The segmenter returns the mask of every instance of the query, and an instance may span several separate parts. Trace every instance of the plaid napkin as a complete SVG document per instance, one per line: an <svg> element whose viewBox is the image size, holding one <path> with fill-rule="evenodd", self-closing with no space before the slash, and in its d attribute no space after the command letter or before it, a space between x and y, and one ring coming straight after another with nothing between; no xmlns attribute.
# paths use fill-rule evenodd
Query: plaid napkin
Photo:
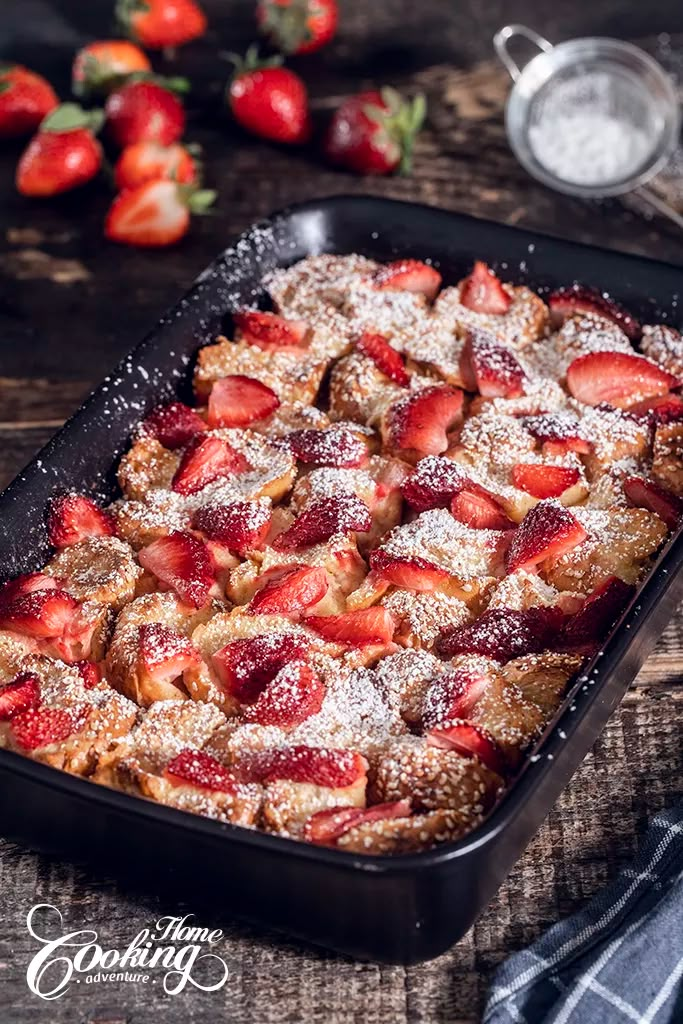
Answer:
<svg viewBox="0 0 683 1024"><path fill-rule="evenodd" d="M531 947L511 956L496 972L483 1019L485 1024L683 1024L683 806L658 814L651 823L635 863L621 872L614 882L580 912L554 926Z"/></svg>

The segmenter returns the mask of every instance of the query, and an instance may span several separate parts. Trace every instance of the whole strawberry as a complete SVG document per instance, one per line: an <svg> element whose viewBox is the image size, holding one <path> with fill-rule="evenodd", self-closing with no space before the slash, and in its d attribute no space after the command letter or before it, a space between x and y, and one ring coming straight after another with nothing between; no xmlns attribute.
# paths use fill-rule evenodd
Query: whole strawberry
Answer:
<svg viewBox="0 0 683 1024"><path fill-rule="evenodd" d="M46 116L59 105L59 100L51 86L43 77L19 65L0 67L0 138L20 137L34 132Z"/></svg>
<svg viewBox="0 0 683 1024"><path fill-rule="evenodd" d="M330 42L334 36L337 28L338 16L337 0L259 0L257 7L257 20L259 27L276 48L287 54L305 54L318 50Z"/></svg>
<svg viewBox="0 0 683 1024"><path fill-rule="evenodd" d="M191 213L202 214L215 200L215 192L197 189L168 180L154 180L124 191L116 197L107 215L105 223L105 236L112 241L138 247L165 247L178 241L188 232Z"/></svg>
<svg viewBox="0 0 683 1024"><path fill-rule="evenodd" d="M123 147L144 141L155 141L168 146L182 136L185 128L185 113L182 103L171 90L154 81L141 80L125 84L110 95L105 105L106 129L109 136L118 146Z"/></svg>
<svg viewBox="0 0 683 1024"><path fill-rule="evenodd" d="M178 143L174 143L169 146L164 146L156 142L145 141L125 147L116 164L114 171L116 188L120 191L138 186L148 181L164 179L173 180L181 184L196 184L199 178L199 163L189 148Z"/></svg>
<svg viewBox="0 0 683 1024"><path fill-rule="evenodd" d="M45 118L36 134L20 159L16 174L16 185L19 192L27 196L50 196L76 188L91 180L99 171L102 161L101 147L93 135L103 123L101 111L84 111L77 104L67 103L59 107Z"/></svg>
<svg viewBox="0 0 683 1024"><path fill-rule="evenodd" d="M305 142L310 136L311 124L306 87L297 74L281 66L280 57L260 62L256 48L251 47L243 59L235 57L236 71L228 87L227 99L234 117L245 128L258 136L279 142L293 144Z"/></svg>
<svg viewBox="0 0 683 1024"><path fill-rule="evenodd" d="M206 18L200 6L193 0L118 0L116 7L116 14L120 25L132 38L146 48L153 49L175 48L203 35L207 26Z"/></svg>
<svg viewBox="0 0 683 1024"><path fill-rule="evenodd" d="M106 94L121 83L128 74L151 71L151 65L145 53L132 42L117 39L92 42L79 50L74 60L72 68L72 92L79 97L89 97Z"/></svg>
<svg viewBox="0 0 683 1024"><path fill-rule="evenodd" d="M423 123L426 112L425 98L419 94L411 101L406 101L394 89L386 87L379 91L364 92L345 100L332 117L324 144L325 154L331 162L362 174L385 175L397 170L404 174L410 173L414 141Z"/></svg>

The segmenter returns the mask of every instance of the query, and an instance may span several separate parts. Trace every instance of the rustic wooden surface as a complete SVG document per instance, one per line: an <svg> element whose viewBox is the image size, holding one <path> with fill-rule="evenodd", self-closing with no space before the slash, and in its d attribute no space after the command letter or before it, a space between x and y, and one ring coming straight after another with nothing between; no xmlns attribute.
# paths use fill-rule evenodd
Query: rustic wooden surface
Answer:
<svg viewBox="0 0 683 1024"><path fill-rule="evenodd" d="M218 50L242 49L251 38L251 3L206 0L212 27L208 41L187 50L178 65L195 80L189 136L205 145L208 183L221 191L217 215L198 223L186 243L162 255L121 251L102 243L99 229L108 198L95 186L76 196L41 204L22 201L11 187L18 146L0 153L0 485L7 483L104 374L227 241L257 217L294 200L342 192L371 193L413 199L582 240L683 263L682 237L664 221L645 221L618 201L590 205L552 194L526 177L507 149L501 118L508 80L491 58L490 36L510 16L509 5L441 0L344 0L341 37L327 53L296 64L310 82L318 118L359 85L388 82L427 92L431 117L418 146L414 179L361 180L323 168L314 149L289 153L246 138L221 112L220 87L228 66L215 57ZM150 985L84 988L48 1005L29 993L24 973L35 948L26 932L25 917L32 904L42 901L58 904L73 926L98 927L103 947L124 946L138 930L174 907L133 897L97 874L43 858L0 841L0 980L5 1024L146 1024L150 1021L325 1022L470 1024L478 1019L494 967L599 890L631 856L650 816L681 793L681 698L683 618L673 620L624 702L543 827L473 931L448 954L428 964L407 968L358 964L225 920L224 956L232 969L227 987L212 996L192 990L169 998ZM20 59L50 74L66 94L70 53L79 42L105 33L112 4L105 0L6 0L0 15L0 58ZM676 70L676 52L683 52L683 8L674 0L644 6L615 0L595 0L589 9L570 0L519 0L513 14L554 40L581 34L612 34L642 41Z"/></svg>

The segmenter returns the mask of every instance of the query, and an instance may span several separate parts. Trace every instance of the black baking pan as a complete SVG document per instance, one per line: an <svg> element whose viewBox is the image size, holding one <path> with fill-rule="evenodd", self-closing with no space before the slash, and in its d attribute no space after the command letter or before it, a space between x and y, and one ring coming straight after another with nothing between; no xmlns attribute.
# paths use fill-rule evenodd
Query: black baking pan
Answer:
<svg viewBox="0 0 683 1024"><path fill-rule="evenodd" d="M245 917L355 957L398 963L418 962L441 954L467 931L544 819L562 789L595 740L656 641L683 592L683 537L671 541L598 657L585 670L519 776L482 827L461 841L431 851L391 858L361 857L219 823L107 789L0 750L0 829L3 835L45 852L85 860L140 877L148 870L209 896L216 915ZM95 392L69 422L0 497L0 571L4 577L41 567L48 553L43 513L50 495L69 487L109 499L116 495L114 469L136 422L158 401L188 394L193 352L215 337L237 307L263 297L263 273L316 252L362 253L381 260L405 257L432 258L449 284L461 278L476 257L486 260L508 280L542 289L578 281L604 289L646 322L676 322L675 308L683 274L669 265L565 242L431 208L375 198L341 197L303 204L257 225L212 263L181 302Z"/></svg>

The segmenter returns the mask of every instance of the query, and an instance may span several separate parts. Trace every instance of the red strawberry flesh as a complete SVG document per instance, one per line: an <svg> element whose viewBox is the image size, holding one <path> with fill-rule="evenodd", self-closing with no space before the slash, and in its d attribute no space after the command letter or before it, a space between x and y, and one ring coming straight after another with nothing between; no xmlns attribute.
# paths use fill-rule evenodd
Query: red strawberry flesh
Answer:
<svg viewBox="0 0 683 1024"><path fill-rule="evenodd" d="M367 446L357 434L344 427L332 427L324 430L304 429L293 431L280 440L280 445L288 450L302 463L340 468L356 468L366 461L368 454Z"/></svg>
<svg viewBox="0 0 683 1024"><path fill-rule="evenodd" d="M294 566L283 571L278 570L267 578L264 584L256 593L250 602L249 609L252 613L267 614L297 615L316 604L324 598L329 588L329 581L325 571L322 567Z"/></svg>
<svg viewBox="0 0 683 1024"><path fill-rule="evenodd" d="M50 543L55 547L62 548L69 546L89 537L110 536L115 532L112 518L107 512L99 508L90 498L74 493L70 493L53 499L50 504L48 515L48 535Z"/></svg>
<svg viewBox="0 0 683 1024"><path fill-rule="evenodd" d="M336 615L322 616L306 615L304 623L328 641L359 646L367 644L378 644L385 645L391 643L396 625L392 615L386 608L374 606L370 608L357 610Z"/></svg>
<svg viewBox="0 0 683 1024"><path fill-rule="evenodd" d="M260 694L254 703L245 709L244 716L247 721L254 722L264 726L273 726L285 729L296 727L308 718L320 711L325 693L325 687L314 669L303 661L291 661L280 670L275 677Z"/></svg>
<svg viewBox="0 0 683 1024"><path fill-rule="evenodd" d="M174 450L181 448L188 444L196 434L206 431L207 425L198 413L193 409L181 402L172 402L165 405L161 405L152 410L142 423L141 428L143 432L155 438L167 449Z"/></svg>
<svg viewBox="0 0 683 1024"><path fill-rule="evenodd" d="M304 345L308 329L307 322L300 320L289 320L270 312L243 311L233 314L233 319L236 327L240 330L242 338L249 343L263 349L280 348L290 348Z"/></svg>
<svg viewBox="0 0 683 1024"><path fill-rule="evenodd" d="M504 512L496 497L484 488L474 483L470 483L454 496L450 506L453 517L457 520L474 529L507 530L512 529L515 525Z"/></svg>
<svg viewBox="0 0 683 1024"><path fill-rule="evenodd" d="M7 629L25 635L42 639L53 639L61 637L74 618L79 609L79 605L73 597L63 590L53 588L26 593L0 609L0 629Z"/></svg>
<svg viewBox="0 0 683 1024"><path fill-rule="evenodd" d="M565 617L562 611L555 607L532 607L525 610L515 610L507 608L488 609L471 624L454 628L443 633L438 642L438 650L443 656L448 658L463 654L485 655L503 663L530 653L536 653L553 646L553 640Z"/></svg>
<svg viewBox="0 0 683 1024"><path fill-rule="evenodd" d="M680 385L679 380L642 356L615 351L598 351L577 357L570 365L567 371L567 385L573 397L589 405L594 406L604 403L620 408L626 408L645 399L661 396Z"/></svg>
<svg viewBox="0 0 683 1024"><path fill-rule="evenodd" d="M455 721L431 730L427 736L427 745L446 750L452 750L466 757L478 757L489 769L500 774L504 771L504 761L499 747L494 738L484 728L467 721Z"/></svg>
<svg viewBox="0 0 683 1024"><path fill-rule="evenodd" d="M150 676L157 681L170 681L182 675L183 671L195 665L199 660L198 653L189 639L174 629L162 623L148 623L141 625L139 633L139 647L142 664Z"/></svg>
<svg viewBox="0 0 683 1024"><path fill-rule="evenodd" d="M461 283L459 296L461 304L475 312L492 315L504 315L508 310L512 300L499 279L483 261L476 261L470 275Z"/></svg>
<svg viewBox="0 0 683 1024"><path fill-rule="evenodd" d="M483 397L492 398L502 397L507 398L519 397L524 394L525 372L511 351L491 337L481 331L469 331L463 350L460 365L462 376L468 390L477 390Z"/></svg>
<svg viewBox="0 0 683 1024"><path fill-rule="evenodd" d="M560 322L565 318L574 314L593 314L608 319L621 328L631 341L637 340L641 332L641 327L637 320L623 307L594 289L578 285L572 287L559 289L551 293L548 299L548 305L555 320Z"/></svg>
<svg viewBox="0 0 683 1024"><path fill-rule="evenodd" d="M49 746L67 739L80 729L89 711L87 704L66 710L55 708L31 708L13 717L9 725L10 733L17 745L26 750L34 750Z"/></svg>
<svg viewBox="0 0 683 1024"><path fill-rule="evenodd" d="M662 519L670 530L675 530L679 525L683 516L683 499L654 481L636 476L629 476L624 481L624 491L629 503L635 507L643 508L655 513Z"/></svg>
<svg viewBox="0 0 683 1024"><path fill-rule="evenodd" d="M0 587L0 607L7 606L20 597L42 590L57 589L59 585L55 579L40 572L23 574L7 582Z"/></svg>
<svg viewBox="0 0 683 1024"><path fill-rule="evenodd" d="M208 540L217 542L226 546L241 556L245 556L248 551L262 548L269 530L272 517L270 507L257 501L234 502L227 505L206 505L199 508L194 514L192 520L192 528L202 533Z"/></svg>
<svg viewBox="0 0 683 1024"><path fill-rule="evenodd" d="M363 533L369 531L372 525L372 519L369 509L363 501L353 493L343 493L312 503L297 518L293 525L274 539L272 547L277 550L296 550L323 543L337 534L355 531Z"/></svg>
<svg viewBox="0 0 683 1024"><path fill-rule="evenodd" d="M402 495L408 503L418 511L448 507L452 499L462 488L470 483L469 479L458 464L451 460L440 456L427 456L418 462L413 474L406 479L401 486Z"/></svg>
<svg viewBox="0 0 683 1024"><path fill-rule="evenodd" d="M287 664L304 659L310 647L310 640L303 635L270 633L232 641L213 655L212 664L224 689L243 703L247 703L257 700L260 694Z"/></svg>
<svg viewBox="0 0 683 1024"><path fill-rule="evenodd" d="M386 338L381 334L366 332L360 338L356 344L357 349L372 360L380 371L400 386L409 386L410 378L406 370L403 359L397 350L391 346Z"/></svg>
<svg viewBox="0 0 683 1024"><path fill-rule="evenodd" d="M370 553L370 565L376 578L400 588L424 592L431 592L438 589L449 582L451 577L448 571L420 557L402 558L395 557L379 548Z"/></svg>
<svg viewBox="0 0 683 1024"><path fill-rule="evenodd" d="M242 454L236 451L223 439L213 436L198 436L193 439L186 448L172 482L172 490L184 496L195 494L216 480L245 472L250 468L248 463Z"/></svg>
<svg viewBox="0 0 683 1024"><path fill-rule="evenodd" d="M512 478L514 486L539 499L553 498L558 497L578 482L580 477L579 469L549 464L522 463L512 467Z"/></svg>
<svg viewBox="0 0 683 1024"><path fill-rule="evenodd" d="M274 391L260 381L243 375L231 375L218 379L213 385L208 402L208 423L213 428L223 427L230 428L244 427L254 422L265 419L274 413L281 403Z"/></svg>
<svg viewBox="0 0 683 1024"><path fill-rule="evenodd" d="M0 722L10 720L16 715L38 706L41 698L39 678L33 673L25 672L19 675L13 680L0 688Z"/></svg>
<svg viewBox="0 0 683 1024"><path fill-rule="evenodd" d="M204 544L190 533L179 531L173 531L141 550L138 556L140 564L164 585L175 592L184 603L199 608L206 604L214 579L212 560Z"/></svg>
<svg viewBox="0 0 683 1024"><path fill-rule="evenodd" d="M310 842L320 845L335 845L340 837L353 828L366 823L408 817L411 811L411 800L406 799L398 801L374 805L368 808L348 807L335 807L318 811L307 820L304 831L305 838Z"/></svg>
<svg viewBox="0 0 683 1024"><path fill-rule="evenodd" d="M541 562L550 557L557 557L571 550L586 539L587 535L586 531L577 519L563 506L554 500L544 500L529 510L513 536L506 557L506 568L509 573L522 569L530 571Z"/></svg>
<svg viewBox="0 0 683 1024"><path fill-rule="evenodd" d="M172 784L176 786L183 786L187 785L215 792L221 792L232 794L236 792L237 785L235 777L230 773L226 767L206 752L190 748L185 748L169 762L164 770L164 777Z"/></svg>
<svg viewBox="0 0 683 1024"><path fill-rule="evenodd" d="M425 694L422 711L422 719L423 727L428 730L434 728L442 723L458 719L465 719L469 717L480 698L484 695L490 684L490 680L486 672L466 667L459 667L440 677L432 683Z"/></svg>
<svg viewBox="0 0 683 1024"><path fill-rule="evenodd" d="M442 278L440 273L433 267L421 261L413 259L402 259L384 265L375 272L372 279L375 288L379 290L404 290L423 295L430 301L434 299L441 285Z"/></svg>
<svg viewBox="0 0 683 1024"><path fill-rule="evenodd" d="M591 452L591 445L589 439L583 436L579 420L571 414L559 413L552 414L542 414L526 417L522 421L525 428L538 440L542 443L544 452L548 454L559 454L570 451L585 454Z"/></svg>
<svg viewBox="0 0 683 1024"><path fill-rule="evenodd" d="M590 653L596 646L604 641L637 590L634 586L626 583L616 576L612 576L599 585L578 610L566 623L558 635L555 645L557 649L573 651L579 653Z"/></svg>
<svg viewBox="0 0 683 1024"><path fill-rule="evenodd" d="M367 763L361 755L350 750L314 747L299 745L293 747L268 750L244 758L241 767L246 776L268 783L282 779L300 783L307 783L328 788L346 788L363 779L367 770Z"/></svg>
<svg viewBox="0 0 683 1024"><path fill-rule="evenodd" d="M397 402L389 409L388 416L390 442L399 449L413 449L425 455L439 455L449 447L448 433L462 418L463 392L459 389L446 384L427 387Z"/></svg>

